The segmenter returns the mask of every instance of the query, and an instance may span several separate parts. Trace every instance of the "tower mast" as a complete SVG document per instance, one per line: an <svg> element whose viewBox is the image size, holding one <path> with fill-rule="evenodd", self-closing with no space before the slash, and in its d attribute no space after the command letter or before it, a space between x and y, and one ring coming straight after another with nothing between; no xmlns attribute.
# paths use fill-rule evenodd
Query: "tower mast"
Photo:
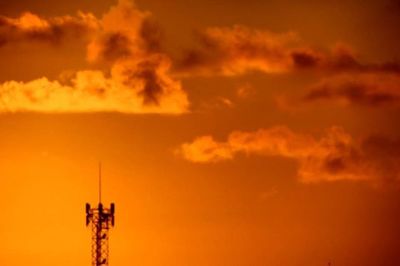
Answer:
<svg viewBox="0 0 400 266"><path fill-rule="evenodd" d="M104 208L101 199L101 180L102 176L101 169L101 163L99 163L99 202L97 208L91 208L90 204L86 202L86 226L91 225L92 229L92 266L109 266L109 249L108 245L109 235L109 229L114 226L115 220L114 213L115 215L115 204L111 202L110 208Z"/></svg>

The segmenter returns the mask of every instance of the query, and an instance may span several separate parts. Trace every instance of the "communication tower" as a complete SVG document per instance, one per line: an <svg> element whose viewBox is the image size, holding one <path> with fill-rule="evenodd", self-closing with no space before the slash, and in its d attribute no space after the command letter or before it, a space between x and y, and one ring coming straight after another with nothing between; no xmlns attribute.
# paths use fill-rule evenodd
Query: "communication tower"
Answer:
<svg viewBox="0 0 400 266"><path fill-rule="evenodd" d="M105 208L101 201L101 164L99 164L99 202L97 207L93 208L87 202L85 207L86 213L86 226L91 225L92 231L92 266L109 266L109 247L108 243L109 237L109 231L111 227L114 227L115 219L114 215L115 211L115 204L111 202L110 208Z"/></svg>

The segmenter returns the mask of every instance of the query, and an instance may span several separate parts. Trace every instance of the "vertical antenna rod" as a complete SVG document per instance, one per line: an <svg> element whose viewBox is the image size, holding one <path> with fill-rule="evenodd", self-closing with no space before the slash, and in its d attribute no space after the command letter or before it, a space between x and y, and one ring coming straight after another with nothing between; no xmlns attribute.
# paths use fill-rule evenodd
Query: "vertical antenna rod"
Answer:
<svg viewBox="0 0 400 266"><path fill-rule="evenodd" d="M102 166L100 161L99 163L99 203L101 203L101 178L102 176L101 177L102 172L101 174Z"/></svg>

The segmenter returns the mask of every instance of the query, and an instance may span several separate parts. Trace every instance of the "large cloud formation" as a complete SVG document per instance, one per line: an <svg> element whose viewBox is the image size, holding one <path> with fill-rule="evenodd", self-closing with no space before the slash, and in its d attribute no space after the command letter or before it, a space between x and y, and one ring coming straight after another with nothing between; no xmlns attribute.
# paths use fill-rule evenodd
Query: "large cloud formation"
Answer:
<svg viewBox="0 0 400 266"><path fill-rule="evenodd" d="M100 19L96 19L92 14L79 13L78 17L62 17L50 19L45 19L33 14L27 13L16 19L0 18L1 38L5 42L35 40L55 42L72 33L88 38L87 58L91 63L106 62L109 67L109 71L84 70L78 71L72 79L67 82L53 81L43 78L27 82L10 81L0 84L0 112L32 111L45 112L75 112L112 111L128 113L156 113L179 114L187 111L188 105L187 94L181 89L181 83L173 78L170 74L171 59L159 50L159 30L152 20L150 13L138 10L130 0L120 0L118 5L114 7Z"/></svg>
<svg viewBox="0 0 400 266"><path fill-rule="evenodd" d="M210 136L197 137L193 142L183 144L177 152L187 160L197 163L215 162L234 159L237 154L241 153L249 155L254 154L265 156L277 156L292 159L298 162L298 175L301 181L307 183L343 180L369 181L377 185L390 182L400 181L400 140L393 140L383 137L375 136L364 139L356 140L339 127L333 127L327 130L325 135L318 139L310 135L296 133L285 127L280 126L251 132L236 131L230 134L225 142L218 142Z"/></svg>
<svg viewBox="0 0 400 266"><path fill-rule="evenodd" d="M70 38L78 38L87 42L87 61L103 70L84 70L76 72L71 79L62 81L50 80L45 77L27 82L10 81L0 84L0 112L34 111L47 112L72 112L113 111L131 113L161 113L178 114L187 112L189 105L188 97L177 77L191 77L199 75L213 76L217 75L230 76L242 75L254 71L270 74L304 71L312 71L327 78L314 86L307 92L303 102L310 102L318 100L330 100L374 106L385 104L399 104L398 84L400 72L400 65L395 62L381 63L363 63L350 48L340 43L329 51L313 47L307 44L293 32L279 33L237 25L232 27L211 27L198 32L197 46L186 51L181 59L176 61L173 68L171 58L161 50L161 30L153 19L151 13L138 10L130 0L121 0L100 19L89 13L78 12L77 16L62 16L50 18L44 18L28 12L17 18L0 16L0 46L18 43L43 42L57 45Z"/></svg>

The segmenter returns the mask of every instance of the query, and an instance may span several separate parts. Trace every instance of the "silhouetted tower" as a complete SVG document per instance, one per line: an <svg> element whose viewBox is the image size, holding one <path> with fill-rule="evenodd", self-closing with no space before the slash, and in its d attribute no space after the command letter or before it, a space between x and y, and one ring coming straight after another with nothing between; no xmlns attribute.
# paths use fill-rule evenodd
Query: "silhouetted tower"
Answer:
<svg viewBox="0 0 400 266"><path fill-rule="evenodd" d="M92 266L109 266L109 249L108 245L109 235L109 229L114 226L115 218L114 219L115 208L115 204L111 202L110 208L104 208L104 207L101 201L101 164L99 164L99 202L97 208L91 208L90 204L86 202L86 226L89 226L91 223L92 231Z"/></svg>

